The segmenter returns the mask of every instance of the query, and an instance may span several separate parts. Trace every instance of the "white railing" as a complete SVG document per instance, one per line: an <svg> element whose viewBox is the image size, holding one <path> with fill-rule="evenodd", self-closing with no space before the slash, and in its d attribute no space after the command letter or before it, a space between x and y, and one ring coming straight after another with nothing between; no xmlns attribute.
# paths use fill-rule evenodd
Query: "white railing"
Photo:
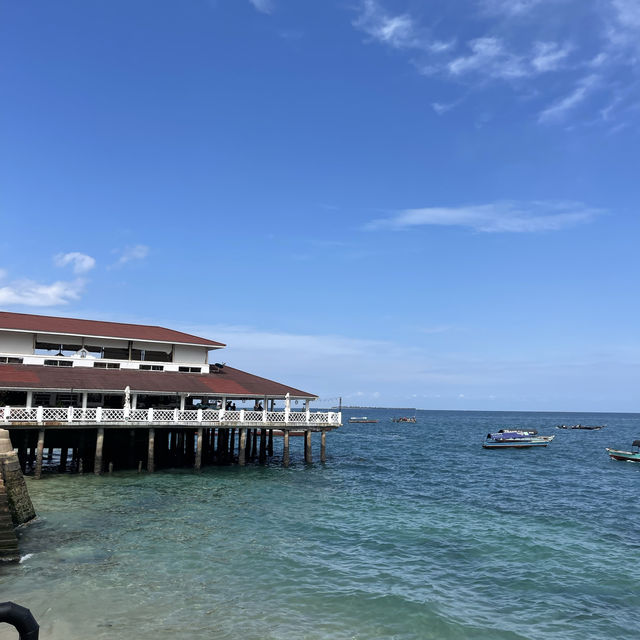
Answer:
<svg viewBox="0 0 640 640"><path fill-rule="evenodd" d="M192 409L188 410L170 409L131 409L60 407L6 407L0 407L0 424L23 423L32 423L45 425L49 423L67 423L86 424L116 423L154 425L204 424L261 427L290 425L341 426L341 413L335 412L286 411L281 412L269 411L209 409Z"/></svg>

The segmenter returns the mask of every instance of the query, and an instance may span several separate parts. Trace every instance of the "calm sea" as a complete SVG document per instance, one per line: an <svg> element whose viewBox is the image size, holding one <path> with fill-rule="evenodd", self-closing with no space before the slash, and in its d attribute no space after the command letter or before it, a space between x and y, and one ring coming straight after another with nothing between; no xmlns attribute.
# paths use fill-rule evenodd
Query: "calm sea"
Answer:
<svg viewBox="0 0 640 640"><path fill-rule="evenodd" d="M30 608L41 625L41 640L132 639L383 639L573 639L636 638L640 596L640 465L610 461L604 446L627 448L640 434L640 415L418 411L416 424L393 424L391 411L366 411L380 423L347 425L328 436L328 462L304 466L301 437L292 439L292 468L284 469L278 465L208 469L197 475L190 472L69 476L51 476L28 483L40 520L21 532L22 564L0 568L0 600L13 600ZM547 449L487 451L480 446L487 431L510 426L530 427L558 436ZM601 432L555 430L557 423L608 424ZM0 638L17 637L4 624Z"/></svg>

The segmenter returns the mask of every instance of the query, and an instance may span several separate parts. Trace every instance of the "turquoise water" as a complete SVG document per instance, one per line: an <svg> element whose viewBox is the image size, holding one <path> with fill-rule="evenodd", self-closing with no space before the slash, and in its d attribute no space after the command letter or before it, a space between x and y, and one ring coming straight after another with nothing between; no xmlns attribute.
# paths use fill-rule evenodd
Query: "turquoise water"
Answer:
<svg viewBox="0 0 640 640"><path fill-rule="evenodd" d="M635 638L640 599L640 509L638 505L640 465L610 461L603 447L627 448L640 434L640 415L449 412L418 412L418 424L392 424L393 411L367 411L380 423L347 425L328 436L328 464L303 465L301 437L292 439L292 468L277 465L207 469L199 475L188 472L145 474L125 473L102 477L54 476L28 483L40 520L21 532L21 549L28 556L22 564L0 568L0 600L10 599L29 607L41 624L41 640L203 638L286 639L570 639ZM532 427L557 436L547 449L487 451L480 444L487 431L508 426ZM563 431L552 428L558 423L608 424L602 431ZM17 637L3 624L0 638Z"/></svg>

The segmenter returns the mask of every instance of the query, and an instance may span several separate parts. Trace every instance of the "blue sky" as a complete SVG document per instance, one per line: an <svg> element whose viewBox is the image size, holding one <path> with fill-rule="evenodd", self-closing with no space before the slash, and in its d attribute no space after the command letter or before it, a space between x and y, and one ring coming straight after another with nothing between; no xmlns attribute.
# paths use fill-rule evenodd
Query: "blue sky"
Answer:
<svg viewBox="0 0 640 640"><path fill-rule="evenodd" d="M413 406L438 409L638 411L638 289L640 94L640 4L635 0L188 0L71 0L19 3L0 0L1 220L0 309L156 324L195 332L229 344L223 356L229 364L350 404Z"/></svg>

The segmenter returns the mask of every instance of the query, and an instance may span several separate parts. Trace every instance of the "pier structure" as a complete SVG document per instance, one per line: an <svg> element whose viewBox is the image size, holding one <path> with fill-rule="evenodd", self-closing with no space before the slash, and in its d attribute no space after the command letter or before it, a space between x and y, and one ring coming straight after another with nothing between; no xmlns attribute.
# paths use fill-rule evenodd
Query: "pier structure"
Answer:
<svg viewBox="0 0 640 640"><path fill-rule="evenodd" d="M198 470L207 465L264 463L274 455L274 440L281 440L281 460L286 467L290 462L290 435L303 435L305 462L312 463L312 434L320 435L320 461L326 461L326 433L342 425L340 412L312 411L310 404L318 398L313 394L212 361L208 355L226 346L222 343L161 327L0 312L0 427L8 430L23 472L40 477L44 470L102 473L113 470L133 469L150 471L174 467L192 467Z"/></svg>

